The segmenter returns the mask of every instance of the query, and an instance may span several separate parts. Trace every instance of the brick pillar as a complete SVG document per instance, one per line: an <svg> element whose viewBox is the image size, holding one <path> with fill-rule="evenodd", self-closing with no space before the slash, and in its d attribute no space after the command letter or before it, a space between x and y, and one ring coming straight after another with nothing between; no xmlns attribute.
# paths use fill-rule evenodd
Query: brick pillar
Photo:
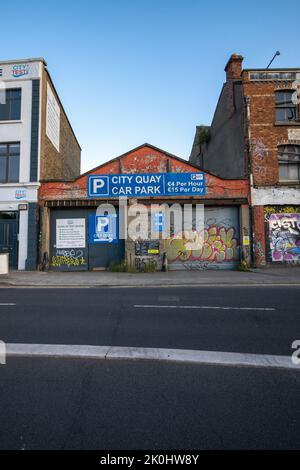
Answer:
<svg viewBox="0 0 300 470"><path fill-rule="evenodd" d="M240 206L240 233L241 233L240 237L241 241L241 259L246 262L249 267L251 263L251 248L250 241L251 243L250 224L250 216L249 207L246 203Z"/></svg>
<svg viewBox="0 0 300 470"><path fill-rule="evenodd" d="M257 267L266 266L266 247L265 238L264 215L264 206L253 206L253 238L254 260L254 266Z"/></svg>
<svg viewBox="0 0 300 470"><path fill-rule="evenodd" d="M225 67L226 77L226 81L241 79L243 57L240 55L236 54L232 54L227 63Z"/></svg>

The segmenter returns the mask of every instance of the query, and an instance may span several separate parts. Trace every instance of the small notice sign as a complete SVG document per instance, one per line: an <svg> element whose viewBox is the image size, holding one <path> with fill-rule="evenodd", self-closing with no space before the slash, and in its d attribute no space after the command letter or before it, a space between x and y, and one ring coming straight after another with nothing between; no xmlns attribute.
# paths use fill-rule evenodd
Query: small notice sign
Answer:
<svg viewBox="0 0 300 470"><path fill-rule="evenodd" d="M85 218L73 218L71 219L56 219L56 249L65 248L86 248L86 233Z"/></svg>

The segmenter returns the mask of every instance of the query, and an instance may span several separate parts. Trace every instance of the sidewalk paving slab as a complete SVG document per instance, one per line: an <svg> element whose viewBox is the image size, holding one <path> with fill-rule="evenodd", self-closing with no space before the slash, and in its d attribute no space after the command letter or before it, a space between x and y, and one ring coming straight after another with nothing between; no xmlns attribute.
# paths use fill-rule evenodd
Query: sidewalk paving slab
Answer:
<svg viewBox="0 0 300 470"><path fill-rule="evenodd" d="M12 271L6 276L0 276L0 287L116 287L151 287L202 286L239 285L243 286L254 285L261 286L272 285L300 285L300 266L287 267L254 269L247 272L221 270L189 271L179 271L148 273L118 273L105 271L91 272L48 272Z"/></svg>

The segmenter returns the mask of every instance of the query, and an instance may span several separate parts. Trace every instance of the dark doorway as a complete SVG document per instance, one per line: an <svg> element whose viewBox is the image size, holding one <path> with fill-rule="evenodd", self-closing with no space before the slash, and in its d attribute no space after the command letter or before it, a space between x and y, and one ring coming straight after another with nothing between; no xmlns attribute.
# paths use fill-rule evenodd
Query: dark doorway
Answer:
<svg viewBox="0 0 300 470"><path fill-rule="evenodd" d="M12 268L17 268L18 254L18 216L17 212L0 212L0 253L9 253L9 266Z"/></svg>

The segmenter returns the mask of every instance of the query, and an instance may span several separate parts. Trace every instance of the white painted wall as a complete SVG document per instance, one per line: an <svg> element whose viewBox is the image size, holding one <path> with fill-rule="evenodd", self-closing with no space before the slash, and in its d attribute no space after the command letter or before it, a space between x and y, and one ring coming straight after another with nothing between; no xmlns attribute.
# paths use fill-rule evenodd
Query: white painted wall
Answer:
<svg viewBox="0 0 300 470"><path fill-rule="evenodd" d="M12 72L14 64L0 64L0 69L2 69L2 79L0 76L0 83L1 89L6 88L22 88L21 107L21 119L18 121L0 121L0 143L15 142L20 142L20 172L19 183L14 183L0 184L0 211L18 211L18 207L20 203L38 202L38 182L30 183L30 162L31 140L31 123L32 101L32 78L42 78L42 74L43 62L30 62L28 65L28 74L21 77L14 77ZM28 211L19 211L19 246L18 269L25 269L25 263L27 256L28 222ZM24 191L25 196L20 199L17 198L16 191L21 189ZM41 98L40 100L40 111L41 109ZM39 152L39 161L40 159L40 150ZM41 164L38 160L38 166Z"/></svg>
<svg viewBox="0 0 300 470"><path fill-rule="evenodd" d="M252 206L273 205L300 205L300 187L267 187L253 188L252 186L251 191Z"/></svg>
<svg viewBox="0 0 300 470"><path fill-rule="evenodd" d="M22 88L21 115L21 121L10 121L0 122L0 143L11 142L20 142L20 182L21 184L29 181L30 175L30 160L31 138L31 115L32 85L31 81L27 81L23 82L19 81L20 82L7 83L8 88Z"/></svg>

